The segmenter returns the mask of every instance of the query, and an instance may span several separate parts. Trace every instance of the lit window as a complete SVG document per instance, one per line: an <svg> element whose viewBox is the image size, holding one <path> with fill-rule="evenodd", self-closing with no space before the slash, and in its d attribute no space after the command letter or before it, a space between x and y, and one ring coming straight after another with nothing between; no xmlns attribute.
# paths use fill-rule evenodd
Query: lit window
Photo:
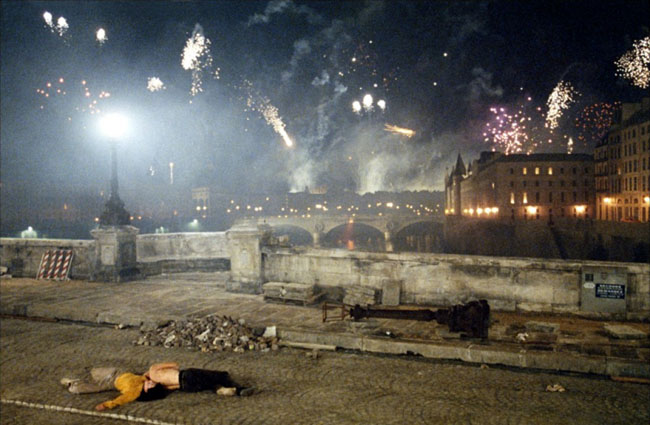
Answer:
<svg viewBox="0 0 650 425"><path fill-rule="evenodd" d="M539 175L540 172L540 168L539 167L535 167L535 175Z"/></svg>
<svg viewBox="0 0 650 425"><path fill-rule="evenodd" d="M511 192L510 198L510 202L511 204L515 204L515 196L514 192Z"/></svg>
<svg viewBox="0 0 650 425"><path fill-rule="evenodd" d="M525 191L523 194L523 204L527 204L528 202L527 198L527 194Z"/></svg>
<svg viewBox="0 0 650 425"><path fill-rule="evenodd" d="M523 167L522 172L523 175L527 175L527 167Z"/></svg>
<svg viewBox="0 0 650 425"><path fill-rule="evenodd" d="M553 169L554 168L550 167L548 169L548 175L553 175Z"/></svg>

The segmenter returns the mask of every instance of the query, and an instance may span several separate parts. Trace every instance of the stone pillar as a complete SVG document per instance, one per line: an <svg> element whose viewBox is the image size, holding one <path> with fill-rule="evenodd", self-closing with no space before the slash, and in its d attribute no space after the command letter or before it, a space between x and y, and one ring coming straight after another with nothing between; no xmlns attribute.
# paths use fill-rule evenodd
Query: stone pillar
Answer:
<svg viewBox="0 0 650 425"><path fill-rule="evenodd" d="M230 273L230 278L226 285L226 289L231 292L239 292L257 294L262 293L263 275L263 268L261 246L262 239L266 233L266 229L258 227L255 223L247 222L233 227L226 232L229 244L231 268Z"/></svg>
<svg viewBox="0 0 650 425"><path fill-rule="evenodd" d="M97 229L91 230L91 234L95 241L95 266L91 273L91 280L110 282L120 282L137 279L141 277L140 273L137 267L136 248L136 239L139 229L129 225L122 225L106 226L102 225Z"/></svg>
<svg viewBox="0 0 650 425"><path fill-rule="evenodd" d="M393 252L392 232L390 231L385 231L384 234L385 248L386 252Z"/></svg>
<svg viewBox="0 0 650 425"><path fill-rule="evenodd" d="M320 247L320 232L317 231L312 233L313 243L313 247L318 248Z"/></svg>
<svg viewBox="0 0 650 425"><path fill-rule="evenodd" d="M314 230L312 233L313 243L313 247L316 248L320 248L320 239L324 229L324 225L321 221L315 225Z"/></svg>

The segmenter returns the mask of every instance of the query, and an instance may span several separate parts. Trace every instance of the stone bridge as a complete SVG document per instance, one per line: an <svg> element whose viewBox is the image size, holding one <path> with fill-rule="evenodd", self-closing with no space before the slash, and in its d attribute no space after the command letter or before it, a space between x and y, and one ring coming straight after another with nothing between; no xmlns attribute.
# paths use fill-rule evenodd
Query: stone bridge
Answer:
<svg viewBox="0 0 650 425"><path fill-rule="evenodd" d="M238 220L235 225L244 221L248 223L254 222L259 225L267 225L273 228L282 227L292 227L301 229L311 234L314 247L319 247L323 237L336 228L352 223L364 225L375 229L383 234L386 251L392 252L394 237L411 225L422 223L437 225L439 234L442 235L443 217L402 215L397 214L393 215L358 215L352 216L338 215L313 215L309 217L284 217L272 216Z"/></svg>

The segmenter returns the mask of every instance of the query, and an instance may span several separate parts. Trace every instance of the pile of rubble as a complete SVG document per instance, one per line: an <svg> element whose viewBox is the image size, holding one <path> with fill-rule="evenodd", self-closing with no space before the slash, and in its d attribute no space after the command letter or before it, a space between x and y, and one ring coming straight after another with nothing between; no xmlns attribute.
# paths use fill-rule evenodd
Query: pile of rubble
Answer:
<svg viewBox="0 0 650 425"><path fill-rule="evenodd" d="M165 325L149 331L142 330L142 336L133 344L148 346L181 347L198 350L203 352L214 351L225 351L240 352L257 350L264 352L278 349L278 339L275 332L275 327L253 329L245 325L244 319L236 320L228 316L210 315L200 318L194 318L186 320L172 321Z"/></svg>

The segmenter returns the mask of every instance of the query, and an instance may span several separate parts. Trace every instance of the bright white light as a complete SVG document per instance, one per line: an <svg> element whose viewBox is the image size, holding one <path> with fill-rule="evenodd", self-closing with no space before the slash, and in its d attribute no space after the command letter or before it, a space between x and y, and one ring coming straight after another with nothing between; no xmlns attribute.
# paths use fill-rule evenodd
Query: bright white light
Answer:
<svg viewBox="0 0 650 425"><path fill-rule="evenodd" d="M107 39L106 33L104 29L102 28L101 28L97 30L96 37L97 41L101 44L103 44Z"/></svg>
<svg viewBox="0 0 650 425"><path fill-rule="evenodd" d="M123 136L126 132L128 124L127 120L122 114L115 113L104 115L100 121L100 128L103 134L113 139L117 139Z"/></svg>
<svg viewBox="0 0 650 425"><path fill-rule="evenodd" d="M354 101L352 104L352 108L355 113L359 113L361 111L362 107L360 102L358 101Z"/></svg>
<svg viewBox="0 0 650 425"><path fill-rule="evenodd" d="M386 106L386 104L385 100L382 99L377 102L378 107L382 110L385 110Z"/></svg>
<svg viewBox="0 0 650 425"><path fill-rule="evenodd" d="M166 88L163 82L157 77L150 77L148 80L147 89L151 92L155 92L160 90L167 89Z"/></svg>
<svg viewBox="0 0 650 425"><path fill-rule="evenodd" d="M51 26L53 25L52 21L52 17L51 13L47 12L44 12L43 17L47 25Z"/></svg>
<svg viewBox="0 0 650 425"><path fill-rule="evenodd" d="M364 109L368 110L372 109L373 102L373 98L370 94L366 94L363 99L362 101Z"/></svg>
<svg viewBox="0 0 650 425"><path fill-rule="evenodd" d="M58 17L56 29L60 36L63 36L65 33L69 28L66 18L62 17Z"/></svg>

